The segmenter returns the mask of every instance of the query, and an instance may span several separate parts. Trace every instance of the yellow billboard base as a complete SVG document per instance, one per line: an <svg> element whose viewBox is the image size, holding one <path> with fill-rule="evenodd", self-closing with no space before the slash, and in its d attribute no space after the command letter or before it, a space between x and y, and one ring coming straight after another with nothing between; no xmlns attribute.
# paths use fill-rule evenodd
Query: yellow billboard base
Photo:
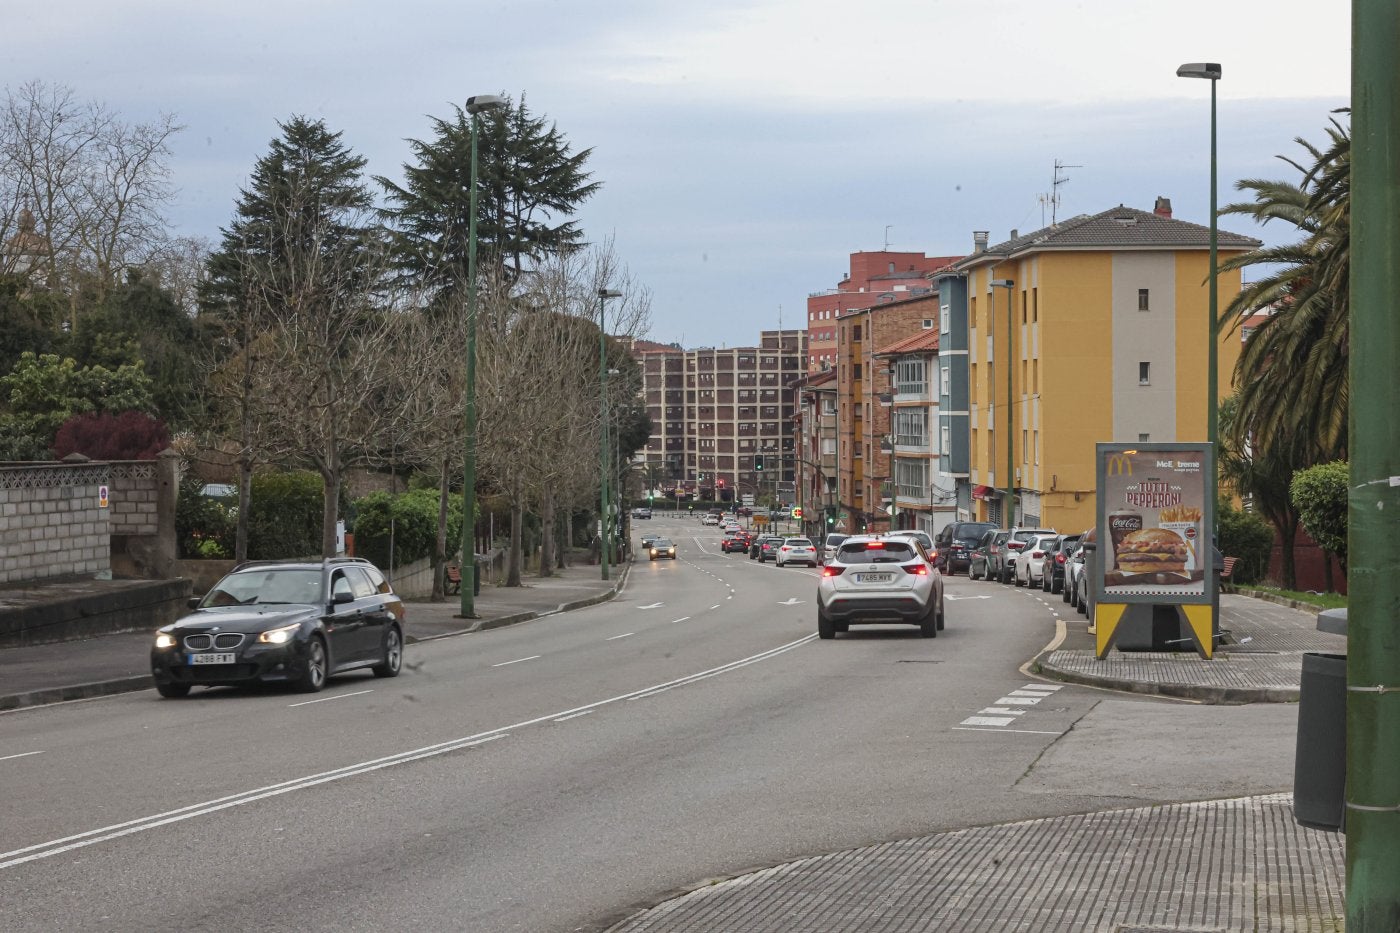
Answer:
<svg viewBox="0 0 1400 933"><path fill-rule="evenodd" d="M1199 656L1205 659L1212 659L1214 646L1212 605L1202 604L1198 605L1181 605L1176 607L1184 616ZM1096 658L1103 659L1111 648L1129 605L1097 603L1095 607L1093 626L1096 639Z"/></svg>

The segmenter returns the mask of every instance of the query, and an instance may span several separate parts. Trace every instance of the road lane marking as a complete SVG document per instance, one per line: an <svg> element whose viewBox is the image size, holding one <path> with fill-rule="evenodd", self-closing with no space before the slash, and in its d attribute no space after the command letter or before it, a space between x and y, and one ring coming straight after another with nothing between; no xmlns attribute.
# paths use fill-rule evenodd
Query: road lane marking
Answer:
<svg viewBox="0 0 1400 933"><path fill-rule="evenodd" d="M4 756L0 756L0 761L2 761L42 754L45 752L41 751L33 751L24 753L20 753Z"/></svg>
<svg viewBox="0 0 1400 933"><path fill-rule="evenodd" d="M616 640L622 638L628 637L636 633L630 632L613 636L612 636L604 640Z"/></svg>
<svg viewBox="0 0 1400 933"><path fill-rule="evenodd" d="M664 606L664 602L659 602L655 603L636 607L644 610L658 608Z"/></svg>
<svg viewBox="0 0 1400 933"><path fill-rule="evenodd" d="M1010 692L1009 695L1015 697L1019 696L1023 697L1027 696L1032 697L1045 698L1053 694L1050 693L1026 688L1020 688Z"/></svg>
<svg viewBox="0 0 1400 933"><path fill-rule="evenodd" d="M708 607L712 610L714 610L720 608L720 604L717 604L710 607Z"/></svg>
<svg viewBox="0 0 1400 933"><path fill-rule="evenodd" d="M1002 705L1033 705L1038 704L1043 697L1038 698L1005 696L998 699L996 702Z"/></svg>
<svg viewBox="0 0 1400 933"><path fill-rule="evenodd" d="M982 709L979 713L997 715L997 714L1006 715L1019 716L1024 714L1027 711L1023 709L1014 709L1010 708L993 706Z"/></svg>
<svg viewBox="0 0 1400 933"><path fill-rule="evenodd" d="M785 645L702 672L591 703L463 737L247 791L0 853L0 870L61 854L66 852L303 789L478 746L508 736L515 730L580 713L590 712L605 706L707 678L771 658L814 640L818 636L813 633Z"/></svg>
<svg viewBox="0 0 1400 933"><path fill-rule="evenodd" d="M1015 720L1011 717L972 716L963 720L961 724L965 726L1006 726Z"/></svg>
<svg viewBox="0 0 1400 933"><path fill-rule="evenodd" d="M342 699L350 697L372 693L372 688L360 691L352 692L318 699L289 704L289 708L296 707Z"/></svg>
<svg viewBox="0 0 1400 933"><path fill-rule="evenodd" d="M577 712L554 719L553 722L560 723L573 719L588 715L593 711L589 710L586 710L581 712Z"/></svg>
<svg viewBox="0 0 1400 933"><path fill-rule="evenodd" d="M491 665L491 667L499 667L536 659L543 657L539 655L531 656Z"/></svg>
<svg viewBox="0 0 1400 933"><path fill-rule="evenodd" d="M686 616L688 617L682 617L678 619L672 620L672 624L683 622L688 620L692 617Z"/></svg>
<svg viewBox="0 0 1400 933"><path fill-rule="evenodd" d="M1041 735L1059 735L1063 733L1055 731L1033 730L1027 730L1003 728L986 728L955 726L951 728L955 731L988 731L1000 733L1036 734ZM4 868L4 864L0 863L0 868Z"/></svg>

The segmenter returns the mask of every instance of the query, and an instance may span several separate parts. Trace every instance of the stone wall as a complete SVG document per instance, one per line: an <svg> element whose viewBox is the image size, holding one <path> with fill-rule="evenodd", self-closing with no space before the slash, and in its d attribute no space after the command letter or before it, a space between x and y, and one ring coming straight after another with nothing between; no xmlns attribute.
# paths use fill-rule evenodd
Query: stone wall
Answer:
<svg viewBox="0 0 1400 933"><path fill-rule="evenodd" d="M104 463L58 463L0 466L0 585L54 578L103 575L110 572L110 509L100 508L99 487L108 484L109 465Z"/></svg>

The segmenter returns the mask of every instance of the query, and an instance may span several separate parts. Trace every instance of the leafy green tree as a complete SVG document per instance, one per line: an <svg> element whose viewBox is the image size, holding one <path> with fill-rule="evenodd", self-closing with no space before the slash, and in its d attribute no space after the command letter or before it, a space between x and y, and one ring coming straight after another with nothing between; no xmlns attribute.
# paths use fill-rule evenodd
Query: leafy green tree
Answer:
<svg viewBox="0 0 1400 933"><path fill-rule="evenodd" d="M1256 583L1262 581L1267 575L1275 533L1271 525L1251 512L1236 509L1228 496L1221 495L1217 509L1217 522L1219 533L1219 547L1223 555L1235 557L1239 560L1232 574L1234 581L1240 583Z"/></svg>
<svg viewBox="0 0 1400 933"><path fill-rule="evenodd" d="M383 569L396 568L432 555L436 547L439 502L437 489L414 489L395 497L383 492L373 493L354 502L355 517L354 527L356 555L367 558ZM450 540L460 540L463 498L454 495L449 502L448 534Z"/></svg>
<svg viewBox="0 0 1400 933"><path fill-rule="evenodd" d="M1302 525L1312 539L1326 551L1337 556L1344 570L1347 562L1347 539L1350 475L1349 464L1343 460L1326 464L1320 464L1294 473L1290 488L1291 498L1298 511Z"/></svg>
<svg viewBox="0 0 1400 933"><path fill-rule="evenodd" d="M1293 473L1299 466L1299 446L1288 442L1287 438L1277 435L1270 445L1255 448L1238 438L1238 392L1221 404L1219 416L1220 444L1218 467L1222 479L1251 502L1256 512L1266 518L1276 531L1281 547L1282 574L1284 586L1291 589L1296 587L1296 568L1294 558L1294 546L1298 524L1298 512L1292 501L1290 489Z"/></svg>
<svg viewBox="0 0 1400 933"><path fill-rule="evenodd" d="M1234 378L1239 387L1237 441L1263 447L1288 445L1298 467L1346 456L1349 388L1348 367L1349 302L1349 193L1350 139L1348 130L1334 119L1328 129L1329 144L1323 149L1298 138L1308 157L1302 162L1280 156L1301 175L1299 181L1241 179L1235 187L1254 193L1253 201L1227 205L1221 213L1245 214L1264 224L1275 220L1294 226L1302 236L1294 243L1252 251L1221 264L1222 270L1263 266L1265 274L1246 285L1224 310L1222 319L1238 325L1253 312L1267 309L1269 314L1244 344Z"/></svg>
<svg viewBox="0 0 1400 933"><path fill-rule="evenodd" d="M573 216L579 206L601 187L585 169L592 149L575 152L556 125L531 114L522 95L520 103L479 115L477 240L481 258L518 278L522 271L554 253L569 252L583 245L583 234ZM415 161L404 166L404 184L377 176L391 203L386 213L398 233L398 261L403 272L423 280L433 297L457 291L466 280L470 199L470 160L471 116L455 105L449 118L432 118L433 137L429 140L409 140Z"/></svg>
<svg viewBox="0 0 1400 933"><path fill-rule="evenodd" d="M26 351L8 375L0 378L0 460L46 459L58 428L72 416L85 412L153 412L152 384L141 363L120 365L114 371L100 366L80 367L75 360L51 354L38 355Z"/></svg>

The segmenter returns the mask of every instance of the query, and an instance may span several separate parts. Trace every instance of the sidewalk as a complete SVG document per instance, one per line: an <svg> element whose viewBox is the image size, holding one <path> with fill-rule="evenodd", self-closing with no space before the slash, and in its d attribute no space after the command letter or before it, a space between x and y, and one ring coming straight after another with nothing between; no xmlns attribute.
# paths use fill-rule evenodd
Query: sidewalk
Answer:
<svg viewBox="0 0 1400 933"><path fill-rule="evenodd" d="M134 631L75 641L0 650L0 711L153 688L148 664L152 632ZM525 575L523 587L484 586L475 600L476 620L460 619L460 596L449 596L447 603L408 602L405 637L409 644L509 625L607 600L614 596L630 565L626 563L614 568L609 581L602 581L599 566L579 562L547 578ZM109 581L107 585L120 585L120 581ZM102 586L99 581L84 586Z"/></svg>
<svg viewBox="0 0 1400 933"><path fill-rule="evenodd" d="M611 928L611 933L767 933L966 931L1045 933L1210 933L1248 929L1279 931L1340 931L1343 923L1344 836L1300 828L1293 822L1289 795L1275 795L1101 812L960 830L807 858L703 886L636 913ZM1117 690L1168 695L1220 703L1297 701L1302 652L1344 653L1345 637L1317 632L1315 615L1239 595L1222 595L1221 627L1230 636L1209 662L1191 653L1117 652L1096 661L1086 620L1051 596L1046 602L1066 621L1067 638L1031 664L1041 676ZM0 651L0 710L148 688L149 631ZM477 620L456 618L459 602L408 604L408 641L426 641L519 622L610 599L625 576L627 564L604 583L597 566L580 564L520 588L486 586L476 600Z"/></svg>

